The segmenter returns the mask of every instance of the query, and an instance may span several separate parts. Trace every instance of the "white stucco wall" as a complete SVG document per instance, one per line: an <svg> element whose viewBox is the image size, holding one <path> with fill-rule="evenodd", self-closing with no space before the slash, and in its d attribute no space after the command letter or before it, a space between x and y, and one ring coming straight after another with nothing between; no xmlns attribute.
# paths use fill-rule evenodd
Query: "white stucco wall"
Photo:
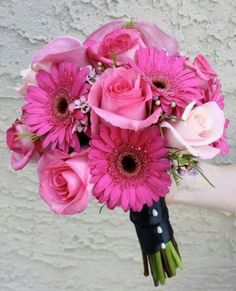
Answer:
<svg viewBox="0 0 236 291"><path fill-rule="evenodd" d="M115 0L81 0L77 1L49 0L0 0L0 6L0 147L0 291L72 291L76 290L89 291L93 290L114 291L132 290L143 291L153 290L151 278L147 279L142 276L142 267L139 246L133 226L129 221L128 216L119 210L112 212L104 209L101 215L98 214L99 205L95 203L91 204L88 210L81 215L66 217L58 216L49 211L48 207L38 198L35 166L29 166L26 170L16 173L11 169L9 161L10 154L5 147L5 131L20 111L22 101L13 88L20 83L19 73L30 61L33 52L55 36L70 34L84 39L87 34L104 22L116 18L131 18L152 20L164 29L178 38L184 51L192 57L200 51L211 60L223 83L223 90L227 98L226 110L228 118L232 119L232 126L229 132L231 147L235 146L236 90L235 74L236 60L236 0L141 0L137 1ZM170 206L170 213L176 236L185 264L185 270L178 273L177 277L169 280L166 286L158 289L164 291L236 291L236 219L234 215L229 215L207 210L176 206ZM235 150L225 161L229 162L235 159Z"/></svg>

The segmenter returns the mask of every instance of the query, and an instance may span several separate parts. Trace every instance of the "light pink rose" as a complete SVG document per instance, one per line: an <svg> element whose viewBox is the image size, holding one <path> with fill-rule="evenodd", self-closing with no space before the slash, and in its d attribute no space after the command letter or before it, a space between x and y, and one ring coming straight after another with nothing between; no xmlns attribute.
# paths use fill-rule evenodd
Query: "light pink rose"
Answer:
<svg viewBox="0 0 236 291"><path fill-rule="evenodd" d="M11 159L11 163L14 170L20 170L24 168L28 163L31 160L35 160L39 158L39 154L38 151L40 151L40 141L33 143L30 133L27 126L22 124L20 120L16 120L12 126L7 130L6 135L6 142L8 147L12 152Z"/></svg>
<svg viewBox="0 0 236 291"><path fill-rule="evenodd" d="M178 54L178 42L164 32L154 24L144 21L132 22L132 24L124 20L114 20L104 25L91 34L83 44L88 47L88 57L93 61L94 65L98 62L101 62L106 65L110 65L113 63L112 58L112 53L116 55L118 64L126 63L127 57L134 58L136 50L141 47L156 47L160 49L165 49L169 55L174 55Z"/></svg>
<svg viewBox="0 0 236 291"><path fill-rule="evenodd" d="M45 152L42 156L39 162L38 169L39 182L40 182L39 192L41 197L51 208L55 213L60 214L69 215L79 213L85 210L89 201L89 182L90 178L88 165L87 150L80 153L74 153L70 155L67 154L58 150L54 150L49 152Z"/></svg>
<svg viewBox="0 0 236 291"><path fill-rule="evenodd" d="M158 107L151 115L152 99L152 92L150 86L146 81L142 80L140 75L133 69L129 68L119 67L120 68L107 69L96 82L92 87L88 97L88 101L92 109L91 115L92 131L96 131L99 121L99 117L117 127L128 129L137 130L141 128L149 126L157 121L160 115L161 109Z"/></svg>
<svg viewBox="0 0 236 291"><path fill-rule="evenodd" d="M28 69L22 71L21 73L24 84L22 88L17 88L17 90L22 96L26 95L26 92L29 85L33 85L37 84L36 78L36 74L39 70L43 70L49 73L52 63L56 63L66 61L78 64L79 67L83 67L89 65L89 62L87 56L86 49L77 38L72 37L68 36L64 36L56 38L43 47L37 51L33 57L32 63Z"/></svg>
<svg viewBox="0 0 236 291"><path fill-rule="evenodd" d="M175 148L182 150L187 150L191 154L202 159L211 159L215 157L221 150L211 145L211 144L221 138L223 134L224 130L225 120L223 111L219 107L216 102L209 102L202 105L203 106L194 107L194 102L193 102L187 106L183 114L181 121L177 121L169 122L164 121L160 126L165 129L164 134L169 146Z"/></svg>

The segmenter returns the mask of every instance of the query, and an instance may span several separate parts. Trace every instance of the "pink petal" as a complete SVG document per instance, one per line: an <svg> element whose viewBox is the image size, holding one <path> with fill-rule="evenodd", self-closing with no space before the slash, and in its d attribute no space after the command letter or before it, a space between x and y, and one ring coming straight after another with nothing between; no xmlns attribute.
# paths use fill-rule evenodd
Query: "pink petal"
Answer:
<svg viewBox="0 0 236 291"><path fill-rule="evenodd" d="M46 72L42 71L39 71L36 76L36 78L40 87L42 88L47 92L49 92L55 89L56 88L55 84L51 78L50 74Z"/></svg>
<svg viewBox="0 0 236 291"><path fill-rule="evenodd" d="M128 189L123 189L121 192L121 201L120 199L121 206L126 213L129 209L129 206L128 193L127 194Z"/></svg>
<svg viewBox="0 0 236 291"><path fill-rule="evenodd" d="M188 152L197 157L198 156L198 152L193 147L189 145L189 143L185 141L179 133L175 130L173 126L172 126L167 122L163 122L161 125L161 127L166 128L170 130L174 137L178 142L178 144L176 143L177 144L172 143L172 138L170 141L170 138L167 138L168 141L170 146L176 148L184 149L183 148L185 147L188 151ZM179 143L182 147L180 148Z"/></svg>
<svg viewBox="0 0 236 291"><path fill-rule="evenodd" d="M65 36L64 37L60 37L56 38L48 44L46 45L38 51L36 53L33 58L33 63L46 62L58 63L62 61L67 61L76 63L81 67L85 66L89 64L86 53L86 48L82 46L79 40L73 37Z"/></svg>
<svg viewBox="0 0 236 291"><path fill-rule="evenodd" d="M97 193L101 192L102 191L111 184L112 180L109 174L104 175L100 180L99 180L94 189L94 192Z"/></svg>
<svg viewBox="0 0 236 291"><path fill-rule="evenodd" d="M115 185L112 190L110 200L115 201L116 201L117 204L121 196L121 190L119 185Z"/></svg>
<svg viewBox="0 0 236 291"><path fill-rule="evenodd" d="M156 47L160 49L163 49L167 51L169 55L177 55L179 47L178 42L176 39L170 36L163 31L157 26L153 23L145 21L139 21L135 23L135 28L139 30L141 33L145 44L150 47Z"/></svg>
<svg viewBox="0 0 236 291"><path fill-rule="evenodd" d="M113 150L108 144L102 143L104 142L98 139L94 139L93 137L92 142L93 146L94 146L98 149L104 152L109 152Z"/></svg>
<svg viewBox="0 0 236 291"><path fill-rule="evenodd" d="M90 46L91 44L91 42L100 40L107 34L108 34L118 28L120 28L124 25L125 21L126 20L113 20L102 26L88 36L88 37L84 43L85 46Z"/></svg>
<svg viewBox="0 0 236 291"><path fill-rule="evenodd" d="M14 170L20 170L24 168L28 163L33 156L35 151L35 148L33 148L26 153L27 154L22 154L15 152L12 153L11 160L11 164Z"/></svg>
<svg viewBox="0 0 236 291"><path fill-rule="evenodd" d="M160 116L161 112L161 108L159 108L144 120L133 120L111 112L106 111L94 106L92 106L93 112L91 113L93 117L95 113L106 121L110 123L114 126L126 129L136 130L136 131L142 128L147 127L157 122ZM92 123L92 129L95 133L96 131L96 127L95 129Z"/></svg>
<svg viewBox="0 0 236 291"><path fill-rule="evenodd" d="M81 89L83 86L85 82L89 72L89 69L88 68L84 68L80 70L75 79L71 90L71 93L73 96L77 96L82 94L79 94Z"/></svg>
<svg viewBox="0 0 236 291"><path fill-rule="evenodd" d="M121 191L119 186L117 184L114 188L114 185L110 196L110 200L108 202L108 206L111 210L112 209L116 206L117 206L118 203L120 199L121 195Z"/></svg>
<svg viewBox="0 0 236 291"><path fill-rule="evenodd" d="M136 199L136 191L134 187L130 187L129 190L130 204L131 208L135 205Z"/></svg>
<svg viewBox="0 0 236 291"><path fill-rule="evenodd" d="M53 64L51 68L50 75L51 73L51 77L55 84L56 83L58 85L60 81L59 76L59 72L56 64Z"/></svg>
<svg viewBox="0 0 236 291"><path fill-rule="evenodd" d="M198 155L200 159L204 160L208 159L212 159L216 157L220 152L220 149L210 146L199 146L201 147L197 147L196 150L198 151Z"/></svg>

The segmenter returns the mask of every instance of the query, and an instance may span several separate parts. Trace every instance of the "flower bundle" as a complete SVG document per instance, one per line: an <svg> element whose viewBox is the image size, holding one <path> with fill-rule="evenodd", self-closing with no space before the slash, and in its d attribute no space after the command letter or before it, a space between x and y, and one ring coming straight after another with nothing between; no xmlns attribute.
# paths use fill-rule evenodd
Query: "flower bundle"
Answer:
<svg viewBox="0 0 236 291"><path fill-rule="evenodd" d="M106 24L94 32L82 43L76 38L68 36L56 38L36 52L28 69L22 72L23 85L18 91L24 98L22 114L7 131L7 144L12 153L11 160L12 166L16 171L24 168L29 161L37 161L39 184L39 194L55 213L67 215L76 214L85 210L92 197L110 209L121 207L125 212L130 211L130 219L134 223L142 251L144 267L144 275L152 274L155 286L165 283L165 278L176 275L176 269L183 265L169 219L165 198L173 180L179 185L185 173L192 174L199 173L204 176L199 164L200 160L213 158L217 155L227 153L228 149L226 131L229 121L224 117L224 97L221 93L221 85L215 72L205 57L200 54L192 61L180 52L177 40L167 34L154 24L144 21L135 21L115 20Z"/></svg>

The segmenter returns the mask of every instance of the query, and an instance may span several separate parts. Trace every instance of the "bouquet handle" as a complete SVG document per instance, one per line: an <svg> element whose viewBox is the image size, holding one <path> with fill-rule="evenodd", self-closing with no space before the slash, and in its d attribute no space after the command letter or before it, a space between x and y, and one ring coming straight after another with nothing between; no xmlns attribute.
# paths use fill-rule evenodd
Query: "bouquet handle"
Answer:
<svg viewBox="0 0 236 291"><path fill-rule="evenodd" d="M160 198L159 202L155 202L150 208L146 204L140 212L130 211L130 220L134 223L141 248L144 268L144 276L149 276L149 267L153 278L155 286L164 285L166 277L172 277L176 275L176 271L179 267L183 269L183 264L180 255L177 244L174 238L174 233L170 223L168 210L164 198Z"/></svg>

